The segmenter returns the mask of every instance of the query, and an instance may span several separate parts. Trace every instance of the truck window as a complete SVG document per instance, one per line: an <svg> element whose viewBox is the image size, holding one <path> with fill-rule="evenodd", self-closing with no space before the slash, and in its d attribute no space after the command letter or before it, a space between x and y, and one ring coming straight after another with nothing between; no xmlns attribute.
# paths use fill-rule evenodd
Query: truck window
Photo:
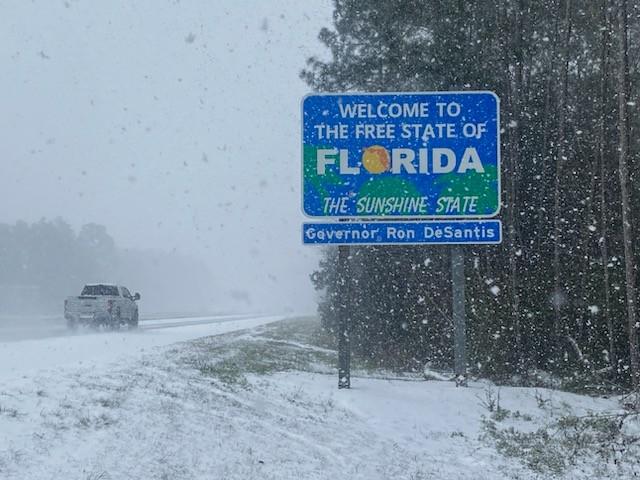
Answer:
<svg viewBox="0 0 640 480"><path fill-rule="evenodd" d="M122 293L125 298L127 298L131 299L132 297L129 291L126 287L121 287L122 289Z"/></svg>
<svg viewBox="0 0 640 480"><path fill-rule="evenodd" d="M82 289L81 295L100 296L119 296L118 290L116 286L108 285L87 285Z"/></svg>

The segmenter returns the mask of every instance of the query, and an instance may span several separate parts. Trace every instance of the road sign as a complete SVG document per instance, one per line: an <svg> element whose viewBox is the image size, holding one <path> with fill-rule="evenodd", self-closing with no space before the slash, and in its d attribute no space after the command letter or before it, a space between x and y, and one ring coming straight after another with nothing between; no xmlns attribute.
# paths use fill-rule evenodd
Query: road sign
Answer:
<svg viewBox="0 0 640 480"><path fill-rule="evenodd" d="M479 218L495 216L500 210L500 180L499 99L493 92L425 92L415 93L354 94L349 93L309 95L302 101L303 125L303 211L307 216L317 218Z"/></svg>
<svg viewBox="0 0 640 480"><path fill-rule="evenodd" d="M365 222L343 223L330 222L324 223L303 223L303 243L310 244L355 245L414 244L500 244L502 239L501 220L452 220L454 221L390 222Z"/></svg>

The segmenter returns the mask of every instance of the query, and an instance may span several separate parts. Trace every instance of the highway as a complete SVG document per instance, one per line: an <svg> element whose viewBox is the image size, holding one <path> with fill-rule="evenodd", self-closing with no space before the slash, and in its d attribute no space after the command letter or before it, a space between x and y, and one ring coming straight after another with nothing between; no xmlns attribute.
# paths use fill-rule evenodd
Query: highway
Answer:
<svg viewBox="0 0 640 480"><path fill-rule="evenodd" d="M62 315L26 315L24 316L0 316L0 342L4 342L79 335L96 333L96 329L82 328L74 332L67 329L65 321ZM156 314L142 317L139 324L139 330L167 329L192 325L203 325L224 322L252 317L259 317L259 314L217 314L192 316L185 314ZM121 331L126 332L127 328L123 327Z"/></svg>

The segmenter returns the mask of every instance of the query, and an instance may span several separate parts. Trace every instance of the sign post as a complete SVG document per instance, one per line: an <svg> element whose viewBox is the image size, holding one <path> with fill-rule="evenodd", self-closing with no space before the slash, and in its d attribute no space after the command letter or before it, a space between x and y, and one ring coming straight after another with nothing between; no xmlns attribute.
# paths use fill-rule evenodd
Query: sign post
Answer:
<svg viewBox="0 0 640 480"><path fill-rule="evenodd" d="M466 367L467 363L466 352L466 325L465 302L465 288L464 255L461 245L452 245L451 249L452 295L453 299L452 304L452 314L454 326L454 367L456 378L456 385L462 384L466 384Z"/></svg>
<svg viewBox="0 0 640 480"><path fill-rule="evenodd" d="M338 269L340 305L339 312L338 363L338 389L350 388L350 359L351 355L350 334L350 320L351 284L349 264L350 247L342 245L338 247L339 251L338 256Z"/></svg>
<svg viewBox="0 0 640 480"><path fill-rule="evenodd" d="M500 211L500 138L499 99L493 92L457 92L359 93L312 94L302 100L302 183L302 208L305 215L317 221L303 224L302 243L339 245L340 300L339 371L339 388L349 388L350 279L348 267L349 245L451 244L452 248L453 314L455 322L455 375L466 376L464 285L464 262L461 244L498 244L502 240L501 220L493 219Z"/></svg>

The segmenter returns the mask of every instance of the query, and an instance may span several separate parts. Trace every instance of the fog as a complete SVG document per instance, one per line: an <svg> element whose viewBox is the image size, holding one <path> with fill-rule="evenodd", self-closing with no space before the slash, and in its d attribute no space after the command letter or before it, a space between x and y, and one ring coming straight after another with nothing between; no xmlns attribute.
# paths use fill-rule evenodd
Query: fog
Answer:
<svg viewBox="0 0 640 480"><path fill-rule="evenodd" d="M77 232L87 223L103 224L117 246L137 269L118 269L118 278L90 278L86 281L117 281L142 294L147 310L276 311L313 311L314 293L308 277L317 263L319 251L300 245L300 98L309 90L297 76L307 57L323 52L316 34L330 22L331 7L328 1L194 1L164 0L99 2L84 0L15 2L2 2L0 55L5 66L0 72L0 224L61 218ZM188 265L200 265L208 272L191 275ZM77 278L78 290L85 280Z"/></svg>

